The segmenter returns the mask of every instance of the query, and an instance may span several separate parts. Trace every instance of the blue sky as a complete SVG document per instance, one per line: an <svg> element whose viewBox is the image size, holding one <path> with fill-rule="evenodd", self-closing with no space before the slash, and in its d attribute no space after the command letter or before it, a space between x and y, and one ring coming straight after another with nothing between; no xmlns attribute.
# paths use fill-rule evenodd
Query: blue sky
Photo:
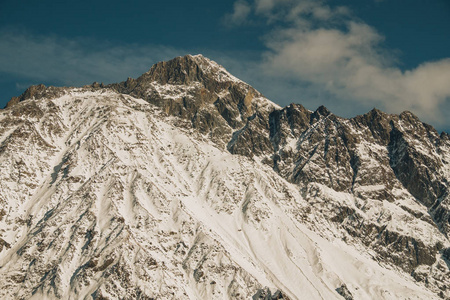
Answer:
<svg viewBox="0 0 450 300"><path fill-rule="evenodd" d="M252 85L273 101L283 106L293 102L300 103L312 110L323 104L338 115L349 117L366 112L374 107L392 113L410 110L439 130L450 131L450 6L449 0L284 0L188 1L52 1L48 0L22 1L0 0L0 107L4 106L9 99L22 93L29 85L41 83L60 86L79 86L97 81L107 83L123 81L128 77L136 77L149 69L153 63L182 55L201 53L226 67L231 73Z"/></svg>

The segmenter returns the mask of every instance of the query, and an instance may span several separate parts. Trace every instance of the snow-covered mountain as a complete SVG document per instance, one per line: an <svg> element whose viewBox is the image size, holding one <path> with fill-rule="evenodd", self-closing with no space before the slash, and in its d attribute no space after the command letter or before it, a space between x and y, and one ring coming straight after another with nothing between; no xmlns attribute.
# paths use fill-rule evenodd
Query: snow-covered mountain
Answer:
<svg viewBox="0 0 450 300"><path fill-rule="evenodd" d="M445 133L440 134L412 114L389 115L375 109L364 115L347 120L334 115L323 106L312 112L295 103L282 109L250 86L231 75L221 66L200 55L187 56L156 64L139 78L112 85L95 84L81 88L31 87L22 95L11 100L6 109L0 111L0 299L429 299L450 298L450 136Z"/></svg>

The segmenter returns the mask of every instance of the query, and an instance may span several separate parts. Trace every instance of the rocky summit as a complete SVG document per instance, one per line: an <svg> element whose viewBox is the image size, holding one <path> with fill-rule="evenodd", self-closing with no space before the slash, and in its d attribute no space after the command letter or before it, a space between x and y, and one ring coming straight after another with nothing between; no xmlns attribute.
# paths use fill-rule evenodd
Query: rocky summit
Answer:
<svg viewBox="0 0 450 300"><path fill-rule="evenodd" d="M450 136L446 133L440 133L408 111L395 116L376 109L348 120L335 115L323 106L312 112L299 104L279 107L249 85L233 76L218 64L200 55L189 55L157 64L139 78L109 85L97 84L77 88L33 86L20 96L12 99L0 115L0 299L356 299L450 299Z"/></svg>

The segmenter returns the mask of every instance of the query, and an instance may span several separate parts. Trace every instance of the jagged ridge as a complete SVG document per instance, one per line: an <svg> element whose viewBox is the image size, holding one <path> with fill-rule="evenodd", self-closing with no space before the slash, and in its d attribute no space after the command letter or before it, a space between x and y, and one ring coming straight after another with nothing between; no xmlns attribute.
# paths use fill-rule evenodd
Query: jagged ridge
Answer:
<svg viewBox="0 0 450 300"><path fill-rule="evenodd" d="M448 186L450 153L450 142L447 134L439 134L430 126L421 122L413 114L406 112L399 115L389 115L375 109L364 115L349 119L339 118L322 106L313 112L294 104L280 109L247 84L235 78L220 66L201 56L186 56L152 66L151 70L135 80L104 86L97 84L80 89L32 87L19 98L13 99L4 114L1 153L7 160L17 141L30 133L34 140L27 142L38 147L28 153L47 152L55 142L55 137L74 127L59 120L61 106L52 106L53 101L46 100L51 109L42 106L44 102L24 100L37 99L58 99L78 93L95 93L89 98L96 99L107 91L142 99L162 109L165 114L177 117L172 124L184 130L192 129L205 135L221 149L227 149L230 153L244 155L257 162L262 162L295 186L302 195L285 198L292 201L305 200L305 207L297 208L287 215L300 224L305 224L327 239L342 238L355 247L372 251L374 259L382 263L399 267L419 281L424 281L430 289L447 297L448 260L449 206ZM18 162L1 171L10 175L4 182L14 182L28 176L29 194L40 184L31 175L38 166L32 167L29 162ZM70 175L69 169L62 167L79 164L65 159L55 164L57 172L48 183L54 186L61 170ZM3 248L14 248L13 244L2 239ZM41 131L50 127L52 131L44 138ZM257 223L264 224L260 216L253 216ZM11 195L20 199L19 189ZM74 113L82 109L74 104ZM122 155L130 150L121 149ZM94 143L92 150L96 149L98 143ZM47 169L53 164L47 161ZM36 121L41 125L36 130ZM86 116L88 124L93 122ZM74 140L64 142L71 145ZM57 153L61 148L49 153ZM28 222L33 225L33 217Z"/></svg>

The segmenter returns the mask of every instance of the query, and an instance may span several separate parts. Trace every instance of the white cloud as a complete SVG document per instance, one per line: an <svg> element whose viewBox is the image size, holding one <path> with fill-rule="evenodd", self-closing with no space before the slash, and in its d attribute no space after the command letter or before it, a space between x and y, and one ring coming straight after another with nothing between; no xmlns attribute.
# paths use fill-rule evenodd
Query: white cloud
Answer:
<svg viewBox="0 0 450 300"><path fill-rule="evenodd" d="M324 1L284 1L254 0L253 5L254 11L263 13L269 23L276 19L279 23L276 28L264 36L264 41L268 51L264 51L261 67L267 75L273 78L284 78L292 87L294 82L301 86L305 95L313 95L319 92L340 105L347 108L353 106L365 109L375 107L394 113L398 113L404 110L411 110L424 120L437 125L449 126L444 110L450 108L450 58L432 62L425 62L414 69L403 71L399 68L393 51L383 48L384 37L374 28L352 16L351 10L346 7L331 7Z"/></svg>
<svg viewBox="0 0 450 300"><path fill-rule="evenodd" d="M379 47L383 39L374 29L363 23L348 22L347 31L323 28L305 31L298 28L290 28L279 31L276 38L272 37L267 40L267 45L270 50L265 57L265 69L273 75L280 76L289 76L299 80L322 86L326 91L334 95L341 101L356 101L371 106L376 106L394 112L405 110L412 110L426 120L445 122L445 117L442 113L441 106L446 104L450 97L450 59L425 63L412 70L403 72L393 64L391 59L386 58L386 52Z"/></svg>
<svg viewBox="0 0 450 300"><path fill-rule="evenodd" d="M251 13L251 9L250 4L243 0L239 0L234 3L233 8L233 13L230 14L225 16L224 21L225 25L230 26L236 26L244 24L247 20L250 13Z"/></svg>
<svg viewBox="0 0 450 300"><path fill-rule="evenodd" d="M274 8L276 4L276 0L255 0L255 9L257 13L265 13L270 11Z"/></svg>
<svg viewBox="0 0 450 300"><path fill-rule="evenodd" d="M253 9L257 15L266 17L269 23L276 21L285 22L292 22L292 23L304 25L306 21L316 20L325 21L329 21L351 13L347 7L340 6L333 8L325 4L324 0L255 0L253 4Z"/></svg>

